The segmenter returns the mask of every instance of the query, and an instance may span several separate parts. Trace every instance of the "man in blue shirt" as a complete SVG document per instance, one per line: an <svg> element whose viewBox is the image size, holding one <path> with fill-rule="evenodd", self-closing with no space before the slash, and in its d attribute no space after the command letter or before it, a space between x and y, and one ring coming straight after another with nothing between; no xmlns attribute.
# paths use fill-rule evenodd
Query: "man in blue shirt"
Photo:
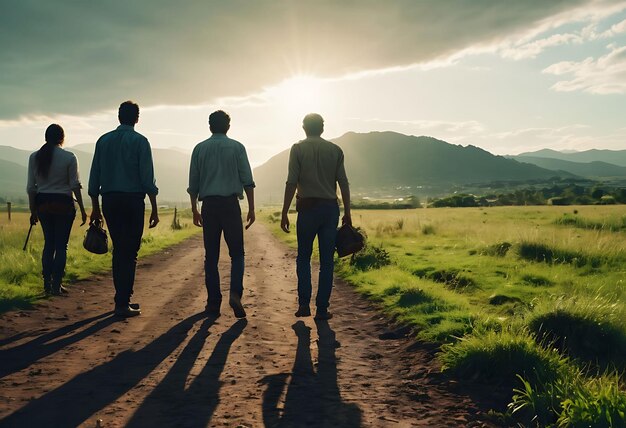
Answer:
<svg viewBox="0 0 626 428"><path fill-rule="evenodd" d="M118 116L120 124L115 130L105 134L97 141L90 173L88 192L91 197L93 208L90 221L101 221L102 215L100 210L99 195L102 195L102 207L113 245L112 267L115 290L115 315L127 317L140 315L140 306L129 302L133 291L137 258L144 227L145 196L148 194L152 209L149 222L150 229L159 223L156 196L158 192L155 182L151 148L147 139L133 129L139 118L139 106L130 101L120 104Z"/></svg>
<svg viewBox="0 0 626 428"><path fill-rule="evenodd" d="M192 154L190 165L188 192L190 196L194 225L203 227L205 254L205 283L208 294L206 313L211 316L219 316L222 297L220 289L220 281L218 269L221 236L223 231L231 260L231 278L229 303L237 318L245 318L246 314L241 302L243 291L244 255L243 229L239 202L245 191L248 202L248 209L246 230L255 222L254 191L255 186L245 148L241 143L226 136L230 126L230 116L222 110L212 113L209 117L209 125L212 136L195 147ZM202 201L201 214L197 207L198 198Z"/></svg>

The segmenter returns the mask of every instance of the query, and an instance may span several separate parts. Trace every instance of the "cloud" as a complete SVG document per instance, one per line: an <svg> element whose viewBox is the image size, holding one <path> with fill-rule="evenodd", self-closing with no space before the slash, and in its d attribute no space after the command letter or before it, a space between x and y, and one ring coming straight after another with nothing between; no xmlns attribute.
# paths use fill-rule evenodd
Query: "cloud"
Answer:
<svg viewBox="0 0 626 428"><path fill-rule="evenodd" d="M530 58L534 58L547 48L572 43L579 43L583 41L582 37L576 34L567 33L569 34L555 34L548 37L523 44L518 46L505 48L502 51L502 56L506 58L510 58L514 60L518 60Z"/></svg>
<svg viewBox="0 0 626 428"><path fill-rule="evenodd" d="M83 114L113 108L125 99L136 99L142 106L194 104L226 97L244 96L298 74L332 77L422 63L440 64L460 53L497 46L508 37L548 25L552 17L562 17L586 7L594 8L614 3L600 0L528 0L521 2L486 0L434 2L359 0L278 1L216 0L177 2L162 0L125 1L117 0L93 2L21 0L3 8L0 23L0 116L8 119L37 114Z"/></svg>
<svg viewBox="0 0 626 428"><path fill-rule="evenodd" d="M556 91L564 92L581 91L594 94L622 94L626 93L626 46L619 47L615 45L608 45L609 53L596 59L592 57L588 57L582 61L577 62L573 61L565 61L553 64L542 71L544 73L559 76L570 76L571 80L561 80L555 83L551 88Z"/></svg>

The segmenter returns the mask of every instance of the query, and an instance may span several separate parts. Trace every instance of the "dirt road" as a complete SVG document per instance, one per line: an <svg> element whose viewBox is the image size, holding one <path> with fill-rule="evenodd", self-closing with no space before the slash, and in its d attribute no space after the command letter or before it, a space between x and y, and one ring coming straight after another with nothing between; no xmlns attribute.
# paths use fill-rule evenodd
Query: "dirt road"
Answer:
<svg viewBox="0 0 626 428"><path fill-rule="evenodd" d="M295 252L276 240L262 224L255 224L246 234L247 260L244 301L249 318L237 321L224 300L221 318L209 319L203 313L206 296L203 280L203 250L200 238L191 239L163 253L142 260L138 269L135 298L142 306L142 316L123 321L112 316L112 284L110 274L72 285L70 297L58 297L39 304L34 310L10 312L0 316L0 426L15 427L120 427L224 427L289 427L426 426L431 427L482 426L482 412L474 402L440 375L431 349L393 332L382 316L347 285L337 280L331 303L335 317L328 322L314 322L312 318L297 319L293 315L296 308ZM229 284L229 266L224 248L221 266L222 284Z"/></svg>

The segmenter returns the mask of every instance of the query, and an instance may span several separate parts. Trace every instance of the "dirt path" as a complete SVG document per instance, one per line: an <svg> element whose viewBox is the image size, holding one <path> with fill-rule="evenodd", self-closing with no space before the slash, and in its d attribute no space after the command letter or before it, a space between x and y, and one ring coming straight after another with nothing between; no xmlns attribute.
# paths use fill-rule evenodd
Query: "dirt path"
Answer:
<svg viewBox="0 0 626 428"><path fill-rule="evenodd" d="M335 318L317 325L311 318L297 319L292 315L296 308L295 253L276 240L262 224L256 224L246 235L247 266L244 301L249 318L237 321L224 303L221 318L209 319L202 313L207 295L203 283L203 250L200 238L191 239L163 253L142 260L138 270L135 300L142 305L143 316L121 321L112 316L112 283L109 275L73 285L70 296L50 299L31 311L10 312L0 317L0 426L17 427L95 427L99 418L103 427L202 427L321 426L325 427L390 426L424 426L433 427L482 426L480 410L467 395L452 391L454 386L439 375L431 349L412 343L409 339L390 333L385 320L347 285L337 281L331 303ZM227 256L221 264L223 285L229 282Z"/></svg>

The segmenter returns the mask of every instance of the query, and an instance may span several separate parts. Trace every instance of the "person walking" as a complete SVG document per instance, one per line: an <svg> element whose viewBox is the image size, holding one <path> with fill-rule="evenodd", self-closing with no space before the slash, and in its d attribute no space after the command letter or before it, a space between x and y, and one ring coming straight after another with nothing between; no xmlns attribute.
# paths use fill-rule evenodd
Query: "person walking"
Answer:
<svg viewBox="0 0 626 428"><path fill-rule="evenodd" d="M119 125L116 129L101 136L97 142L90 172L88 191L92 201L91 221L101 221L103 212L110 234L113 246L112 268L115 291L115 315L126 317L140 315L139 303L129 303L133 294L137 259L144 227L145 195L149 197L151 208L149 227L154 228L159 222L156 196L158 192L155 180L151 148L148 139L133 129L139 119L139 106L130 100L120 104L118 113ZM102 194L102 212L99 199Z"/></svg>
<svg viewBox="0 0 626 428"><path fill-rule="evenodd" d="M203 228L205 255L205 283L208 295L206 307L207 315L219 317L222 298L218 265L222 232L228 248L231 262L230 294L229 303L237 318L245 318L246 314L241 299L243 294L244 256L243 228L239 201L245 192L248 203L248 209L246 230L255 222L254 190L255 184L245 148L241 143L226 136L230 128L230 117L226 112L219 110L209 114L209 126L212 136L197 144L193 151L190 164L188 192L190 196L194 224ZM198 200L202 201L201 213L197 210Z"/></svg>
<svg viewBox="0 0 626 428"><path fill-rule="evenodd" d="M28 166L27 191L29 197L30 217L30 224L34 225L40 220L44 236L44 246L42 254L42 269L44 292L50 295L60 295L68 292L62 283L65 272L68 245L71 229L76 215L76 211L72 194L74 195L81 211L82 222L81 226L85 224L87 217L82 198L77 158L74 154L62 148L65 137L64 129L59 124L52 124L45 131L45 144L37 151L30 155Z"/></svg>
<svg viewBox="0 0 626 428"><path fill-rule="evenodd" d="M285 189L281 220L281 229L288 234L290 224L288 216L289 208L297 189L296 209L298 213L296 226L297 240L297 253L296 266L298 281L298 311L294 314L298 317L311 316L310 303L312 291L311 278L311 258L314 239L318 237L320 263L315 320L328 320L333 316L329 310L333 279L335 242L339 217L339 207L337 197L337 184L339 184L344 208L342 223L351 225L350 196L349 185L344 166L344 154L340 147L320 137L324 129L324 119L318 114L312 113L305 116L302 124L307 138L293 145L290 151L287 179Z"/></svg>

